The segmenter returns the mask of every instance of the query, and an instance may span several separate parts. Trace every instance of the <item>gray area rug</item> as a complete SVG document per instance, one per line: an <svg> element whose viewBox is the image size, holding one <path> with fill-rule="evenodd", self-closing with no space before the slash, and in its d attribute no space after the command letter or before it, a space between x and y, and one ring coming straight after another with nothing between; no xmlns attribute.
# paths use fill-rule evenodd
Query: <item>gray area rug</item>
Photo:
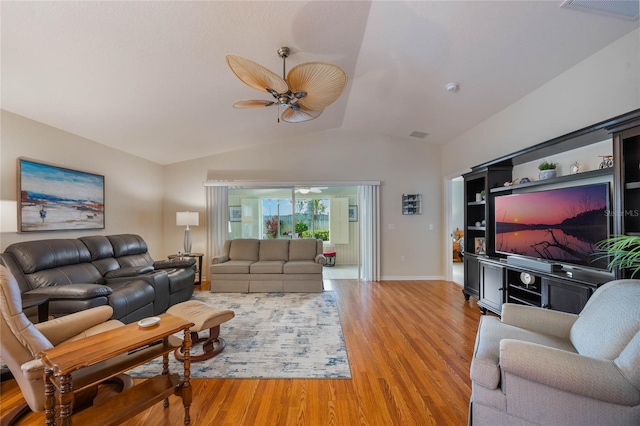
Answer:
<svg viewBox="0 0 640 426"><path fill-rule="evenodd" d="M351 373L334 292L312 293L223 293L195 292L193 298L204 302L217 309L232 309L235 313L235 318L221 325L220 336L226 340L227 345L223 352L211 359L191 364L191 378L351 378ZM132 377L143 378L154 376L162 371L162 357L128 372ZM182 364L169 354L170 371L182 374ZM201 343L193 346L197 354L201 349ZM206 330L199 334L206 337Z"/></svg>

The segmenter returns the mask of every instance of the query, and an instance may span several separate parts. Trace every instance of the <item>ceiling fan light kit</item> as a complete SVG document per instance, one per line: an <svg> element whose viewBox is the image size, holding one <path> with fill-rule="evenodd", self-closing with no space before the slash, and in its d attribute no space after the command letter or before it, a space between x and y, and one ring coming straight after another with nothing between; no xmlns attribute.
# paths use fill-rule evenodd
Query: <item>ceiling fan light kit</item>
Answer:
<svg viewBox="0 0 640 426"><path fill-rule="evenodd" d="M282 47L278 50L278 54L283 60L283 74L282 78L259 64L239 56L230 54L226 56L227 63L232 71L242 82L255 89L266 92L272 95L275 101L257 100L245 100L234 103L233 108L257 108L278 105L282 108L278 119L290 123L295 123L308 121L318 117L326 107L330 105L339 97L347 83L347 75L341 68L333 64L321 62L308 62L295 66L286 74L286 59L290 54L290 48Z"/></svg>

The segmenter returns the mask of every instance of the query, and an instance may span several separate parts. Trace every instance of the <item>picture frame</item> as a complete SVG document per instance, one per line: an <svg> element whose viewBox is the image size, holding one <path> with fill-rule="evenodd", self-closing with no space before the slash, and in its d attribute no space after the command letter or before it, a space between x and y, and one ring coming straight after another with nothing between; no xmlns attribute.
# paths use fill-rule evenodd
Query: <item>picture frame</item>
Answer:
<svg viewBox="0 0 640 426"><path fill-rule="evenodd" d="M240 206L229 206L229 222L241 222L242 220L242 207Z"/></svg>
<svg viewBox="0 0 640 426"><path fill-rule="evenodd" d="M349 222L358 222L358 206L356 205L349 205L348 208L348 218Z"/></svg>
<svg viewBox="0 0 640 426"><path fill-rule="evenodd" d="M54 165L25 158L18 158L18 183L19 187L18 208L18 226L19 232L32 232L76 230L105 229L105 176L72 169L62 166Z"/></svg>
<svg viewBox="0 0 640 426"><path fill-rule="evenodd" d="M482 237L476 237L474 240L474 250L475 254L482 255L486 254L486 239Z"/></svg>

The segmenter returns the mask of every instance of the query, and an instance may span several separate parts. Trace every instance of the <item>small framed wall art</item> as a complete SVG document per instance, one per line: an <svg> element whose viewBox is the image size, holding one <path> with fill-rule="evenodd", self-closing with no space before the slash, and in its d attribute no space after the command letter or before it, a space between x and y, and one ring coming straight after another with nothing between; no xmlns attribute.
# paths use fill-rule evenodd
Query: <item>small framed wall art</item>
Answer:
<svg viewBox="0 0 640 426"><path fill-rule="evenodd" d="M242 207L240 206L229 206L229 221L232 222L241 222L242 220Z"/></svg>
<svg viewBox="0 0 640 426"><path fill-rule="evenodd" d="M485 238L479 237L475 237L474 242L475 254L482 255L486 254L486 245Z"/></svg>

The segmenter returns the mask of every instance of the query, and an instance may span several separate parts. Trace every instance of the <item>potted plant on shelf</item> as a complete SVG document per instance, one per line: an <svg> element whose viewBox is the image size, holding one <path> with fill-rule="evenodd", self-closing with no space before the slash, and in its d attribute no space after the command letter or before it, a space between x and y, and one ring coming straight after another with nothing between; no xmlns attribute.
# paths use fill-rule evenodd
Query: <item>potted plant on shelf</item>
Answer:
<svg viewBox="0 0 640 426"><path fill-rule="evenodd" d="M618 235L609 238L598 243L597 247L602 255L610 259L608 267L611 270L616 267L623 269L630 269L632 279L640 270L640 236L622 235Z"/></svg>
<svg viewBox="0 0 640 426"><path fill-rule="evenodd" d="M556 175L556 170L557 164L552 162L548 162L544 159L543 162L539 164L538 168L540 172L539 173L539 180L543 180L555 177Z"/></svg>

